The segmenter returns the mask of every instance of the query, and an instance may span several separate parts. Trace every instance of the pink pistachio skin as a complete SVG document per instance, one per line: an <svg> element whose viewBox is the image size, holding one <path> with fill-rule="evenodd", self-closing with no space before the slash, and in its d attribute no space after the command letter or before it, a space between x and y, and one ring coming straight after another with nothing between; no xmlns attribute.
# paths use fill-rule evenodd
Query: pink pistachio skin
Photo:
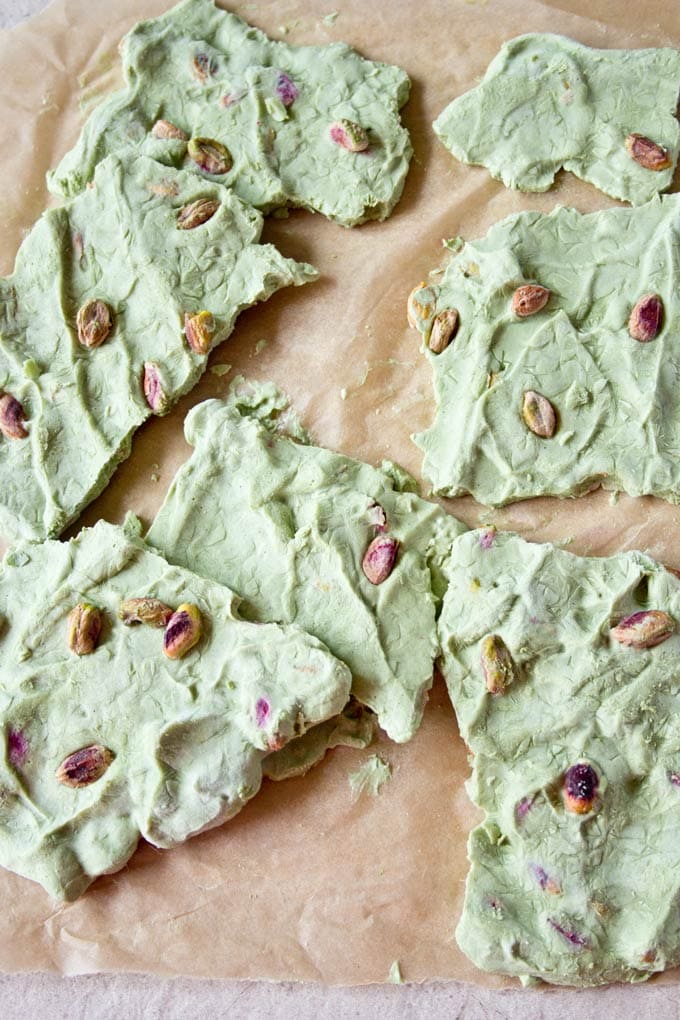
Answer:
<svg viewBox="0 0 680 1020"><path fill-rule="evenodd" d="M566 927L561 924L554 918L548 918L548 922L554 930L560 934L564 938L575 947L580 949L589 947L589 943L587 939L579 933Z"/></svg>
<svg viewBox="0 0 680 1020"><path fill-rule="evenodd" d="M653 647L668 639L673 633L675 629L675 621L665 612L658 610L644 610L632 614L624 618L610 632L611 637L617 642L629 647L640 650Z"/></svg>
<svg viewBox="0 0 680 1020"><path fill-rule="evenodd" d="M9 763L13 766L19 766L23 764L28 756L29 748L28 742L22 731L10 728L8 732L7 743Z"/></svg>
<svg viewBox="0 0 680 1020"><path fill-rule="evenodd" d="M264 728L269 717L271 707L269 702L265 698L261 698L256 702L255 711L255 715L256 723L259 728Z"/></svg>
<svg viewBox="0 0 680 1020"><path fill-rule="evenodd" d="M299 96L299 89L288 75L282 72L277 79L275 89L278 99L282 102L285 107L290 107Z"/></svg>
<svg viewBox="0 0 680 1020"><path fill-rule="evenodd" d="M152 411L158 415L165 415L171 406L162 384L158 367L154 362L148 362L144 364L143 386L143 390L146 401Z"/></svg>
<svg viewBox="0 0 680 1020"><path fill-rule="evenodd" d="M389 577L393 569L398 554L399 542L391 536L384 534L380 534L370 543L364 555L362 563L363 572L371 584L379 585Z"/></svg>
<svg viewBox="0 0 680 1020"><path fill-rule="evenodd" d="M565 806L568 811L578 814L587 814L593 810L597 797L599 785L599 778L592 766L584 762L580 762L567 769L564 779L563 787Z"/></svg>

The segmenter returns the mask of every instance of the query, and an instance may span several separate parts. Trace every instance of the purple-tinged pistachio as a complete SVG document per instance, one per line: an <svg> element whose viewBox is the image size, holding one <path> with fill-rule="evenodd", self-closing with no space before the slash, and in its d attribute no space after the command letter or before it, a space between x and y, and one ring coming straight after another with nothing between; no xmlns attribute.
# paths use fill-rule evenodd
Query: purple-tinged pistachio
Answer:
<svg viewBox="0 0 680 1020"><path fill-rule="evenodd" d="M496 527L491 527L484 530L481 534L479 540L480 547L485 551L487 551L493 547L496 539Z"/></svg>
<svg viewBox="0 0 680 1020"><path fill-rule="evenodd" d="M176 223L178 228L184 230L188 230L196 228L211 219L220 207L220 201L206 198L202 198L194 201L183 207L178 213Z"/></svg>
<svg viewBox="0 0 680 1020"><path fill-rule="evenodd" d="M668 639L673 633L675 629L675 622L669 614L658 610L642 610L625 617L610 631L611 638L624 645L639 650L651 648Z"/></svg>
<svg viewBox="0 0 680 1020"><path fill-rule="evenodd" d="M518 673L516 665L508 648L503 639L498 635L488 635L482 640L480 654L481 664L487 690L494 696L503 694L508 687L518 679Z"/></svg>
<svg viewBox="0 0 680 1020"><path fill-rule="evenodd" d="M160 368L155 362L148 362L144 364L143 377L143 392L146 400L149 406L154 413L161 416L167 413L170 408L170 401L166 392L163 386Z"/></svg>
<svg viewBox="0 0 680 1020"><path fill-rule="evenodd" d="M102 614L99 609L89 603L78 603L71 611L68 618L67 639L70 650L79 656L93 653L97 646L102 627Z"/></svg>
<svg viewBox="0 0 680 1020"><path fill-rule="evenodd" d="M434 319L428 340L427 345L430 351L435 354L440 354L447 348L457 333L459 322L459 313L455 308L451 308L438 313Z"/></svg>
<svg viewBox="0 0 680 1020"><path fill-rule="evenodd" d="M672 158L668 151L647 137L638 133L630 133L626 139L626 149L633 160L646 169L653 171L661 171L672 167Z"/></svg>
<svg viewBox="0 0 680 1020"><path fill-rule="evenodd" d="M534 796L522 798L517 804L515 808L515 817L517 822L519 823L523 822L527 815L533 807L536 797Z"/></svg>
<svg viewBox="0 0 680 1020"><path fill-rule="evenodd" d="M197 166L206 173L213 175L219 175L228 173L234 164L230 153L226 146L215 140L206 138L192 138L188 144L188 155Z"/></svg>
<svg viewBox="0 0 680 1020"><path fill-rule="evenodd" d="M0 430L5 437L11 439L21 439L27 437L28 433L23 424L27 417L21 403L12 395L8 393L2 393L0 396Z"/></svg>
<svg viewBox="0 0 680 1020"><path fill-rule="evenodd" d="M629 317L628 330L631 337L640 342L645 343L655 339L661 328L663 309L662 301L659 295L654 293L649 293L641 297L634 306Z"/></svg>
<svg viewBox="0 0 680 1020"><path fill-rule="evenodd" d="M69 755L58 768L55 775L60 783L73 788L80 788L90 785L100 779L107 770L114 759L112 751L101 745L91 745L82 748Z"/></svg>
<svg viewBox="0 0 680 1020"><path fill-rule="evenodd" d="M365 129L360 125L348 119L343 119L330 125L329 132L332 141L351 152L358 152L366 150L369 145L369 140Z"/></svg>
<svg viewBox="0 0 680 1020"><path fill-rule="evenodd" d="M158 139L172 139L184 141L188 141L188 135L180 128L175 125L171 122L163 119L159 119L154 124L151 130L151 134Z"/></svg>
<svg viewBox="0 0 680 1020"><path fill-rule="evenodd" d="M118 615L122 622L128 626L139 624L146 624L158 628L165 628L173 614L173 610L159 599L148 597L138 597L123 600L120 605Z"/></svg>
<svg viewBox="0 0 680 1020"><path fill-rule="evenodd" d="M515 291L512 300L512 311L517 317L524 318L535 314L544 308L548 301L551 295L550 290L540 285L533 284L519 286Z"/></svg>
<svg viewBox="0 0 680 1020"><path fill-rule="evenodd" d="M110 307L102 299L90 299L80 308L77 314L77 330L79 342L88 349L98 348L107 338L113 327L113 320Z"/></svg>
<svg viewBox="0 0 680 1020"><path fill-rule="evenodd" d="M573 946L580 949L589 947L589 943L588 939L575 930L563 925L553 918L547 918L548 922L555 931L557 932Z"/></svg>
<svg viewBox="0 0 680 1020"><path fill-rule="evenodd" d="M275 92L278 99L282 102L285 107L290 107L299 96L299 90L290 77L281 71L277 78L275 88Z"/></svg>
<svg viewBox="0 0 680 1020"><path fill-rule="evenodd" d="M200 311L192 315L185 314L184 331L188 345L194 353L202 355L209 353L216 330L213 314L207 311Z"/></svg>
<svg viewBox="0 0 680 1020"><path fill-rule="evenodd" d="M165 628L163 649L166 656L171 659L179 659L188 653L200 640L202 629L202 623L200 611L194 604L182 603L170 618Z"/></svg>
<svg viewBox="0 0 680 1020"><path fill-rule="evenodd" d="M214 58L203 52L199 52L193 56L191 63L191 72L193 77L202 84L206 82L208 78L214 76L217 70L217 64Z"/></svg>
<svg viewBox="0 0 680 1020"><path fill-rule="evenodd" d="M530 871L542 890L552 895L560 895L562 890L558 882L547 873L544 868L536 864L530 864Z"/></svg>
<svg viewBox="0 0 680 1020"><path fill-rule="evenodd" d="M7 757L10 764L15 767L23 765L28 757L29 749L28 741L22 731L10 727L7 736Z"/></svg>
<svg viewBox="0 0 680 1020"><path fill-rule="evenodd" d="M670 771L668 777L671 784L677 787L680 787L680 772L676 771Z"/></svg>
<svg viewBox="0 0 680 1020"><path fill-rule="evenodd" d="M362 568L365 575L371 584L378 585L385 581L391 574L397 557L399 546L398 540L386 534L381 534L372 540L365 552L362 562Z"/></svg>
<svg viewBox="0 0 680 1020"><path fill-rule="evenodd" d="M540 393L531 390L524 393L522 408L522 418L528 429L536 435L542 438L551 438L554 434L557 422L556 412L550 401Z"/></svg>
<svg viewBox="0 0 680 1020"><path fill-rule="evenodd" d="M581 762L568 768L565 774L563 784L563 791L565 806L568 811L578 814L588 814L593 810L597 798L599 786L599 779L597 773L591 765L585 762Z"/></svg>
<svg viewBox="0 0 680 1020"><path fill-rule="evenodd" d="M79 231L74 234L72 239L74 251L78 260L82 260L84 255L84 240L82 232Z"/></svg>
<svg viewBox="0 0 680 1020"><path fill-rule="evenodd" d="M174 197L178 195L179 191L177 184L167 179L164 179L157 183L150 183L146 185L147 190L164 197Z"/></svg>
<svg viewBox="0 0 680 1020"><path fill-rule="evenodd" d="M266 698L262 697L257 700L255 707L255 717L256 723L259 728L263 728L266 724L270 714L271 706L269 701Z"/></svg>

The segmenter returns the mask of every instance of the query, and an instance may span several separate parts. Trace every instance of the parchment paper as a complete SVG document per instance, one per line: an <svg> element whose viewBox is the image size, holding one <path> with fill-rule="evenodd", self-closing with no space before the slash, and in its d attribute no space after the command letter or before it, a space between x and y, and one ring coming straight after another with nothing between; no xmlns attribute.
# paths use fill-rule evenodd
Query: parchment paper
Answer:
<svg viewBox="0 0 680 1020"><path fill-rule="evenodd" d="M0 968L8 971L46 969L68 973L113 970L226 977L322 980L333 984L383 981L396 958L407 981L443 976L498 986L504 981L481 974L458 952L453 934L462 903L467 832L477 819L463 789L468 762L442 683L437 683L418 736L404 747L382 742L377 749L393 766L393 777L377 797L352 801L347 776L369 753L338 749L306 778L270 784L234 821L169 853L142 846L126 870L99 881L80 901L66 907L52 901L37 885L0 871ZM442 259L441 238L480 235L498 218L521 209L551 210L558 201L586 211L614 204L596 190L564 173L550 192L537 197L507 191L483 170L461 166L431 133L431 121L454 96L474 85L505 39L527 31L559 31L592 46L680 45L677 4L657 0L638 5L608 0L406 0L368 4L363 0L283 0L277 3L233 3L230 8L274 37L298 44L347 40L368 57L399 64L413 77L413 92L403 117L412 134L415 155L402 201L389 221L348 231L308 212L268 222L264 234L287 255L313 262L323 273L321 281L296 291L287 290L240 317L235 334L210 360L234 366L226 377L210 374L167 418L152 420L137 433L132 455L78 524L121 520L129 508L149 522L188 449L181 432L185 412L198 401L225 393L235 372L274 381L289 392L317 442L373 462L391 456L419 477L420 454L408 436L429 424L434 411L429 367L419 353L419 336L405 325L407 293ZM72 144L95 100L119 82L117 42L134 21L166 10L169 0L59 0L38 18L0 37L1 97L0 271L10 272L19 240L49 201L43 175ZM636 500L596 493L574 502L533 501L482 517L535 539L566 540L574 552L602 554L621 549L642 548L669 565L680 567L680 510L652 498ZM482 508L459 499L449 509L474 526Z"/></svg>

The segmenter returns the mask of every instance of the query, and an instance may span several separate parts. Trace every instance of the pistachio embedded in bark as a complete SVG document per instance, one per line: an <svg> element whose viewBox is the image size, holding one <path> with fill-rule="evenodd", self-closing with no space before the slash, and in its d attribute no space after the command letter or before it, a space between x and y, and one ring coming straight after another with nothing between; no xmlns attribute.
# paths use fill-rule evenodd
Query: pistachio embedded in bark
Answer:
<svg viewBox="0 0 680 1020"><path fill-rule="evenodd" d="M529 429L536 435L542 438L549 438L554 435L557 421L555 410L550 401L543 395L531 390L524 393L522 409L522 418Z"/></svg>
<svg viewBox="0 0 680 1020"><path fill-rule="evenodd" d="M497 695L504 693L508 686L517 680L517 669L511 654L502 637L498 635L487 635L482 642L480 652L480 658L486 687L490 694Z"/></svg>
<svg viewBox="0 0 680 1020"><path fill-rule="evenodd" d="M672 166L672 158L668 151L647 137L638 133L630 133L626 139L626 149L633 160L646 169L653 171L661 171Z"/></svg>
<svg viewBox="0 0 680 1020"><path fill-rule="evenodd" d="M138 624L145 624L160 628L166 626L173 614L173 610L159 599L147 597L127 598L119 606L119 617L125 625L130 626Z"/></svg>
<svg viewBox="0 0 680 1020"><path fill-rule="evenodd" d="M227 174L233 165L233 161L229 150L222 144L214 139L204 138L192 138L188 144L188 155L197 166L206 173L213 175Z"/></svg>
<svg viewBox="0 0 680 1020"><path fill-rule="evenodd" d="M185 314L184 332L188 343L193 352L204 356L210 351L216 328L213 315L207 311L200 311L192 315Z"/></svg>
<svg viewBox="0 0 680 1020"><path fill-rule="evenodd" d="M551 294L550 290L542 286L534 284L530 284L521 286L515 290L512 300L512 310L515 315L521 318L530 316L537 313L544 308L548 301Z"/></svg>
<svg viewBox="0 0 680 1020"><path fill-rule="evenodd" d="M184 141L188 141L188 136L183 130L179 128L171 122L163 119L158 119L154 124L151 130L151 134L155 137L161 139L174 139Z"/></svg>
<svg viewBox="0 0 680 1020"><path fill-rule="evenodd" d="M79 603L71 611L68 618L68 627L67 638L69 647L77 656L91 654L97 646L102 626L102 614L99 609L89 603Z"/></svg>
<svg viewBox="0 0 680 1020"><path fill-rule="evenodd" d="M387 579L391 574L396 560L399 547L398 540L386 534L380 534L369 544L362 561L362 568L365 575L371 584L378 585Z"/></svg>
<svg viewBox="0 0 680 1020"><path fill-rule="evenodd" d="M632 310L629 319L628 328L630 336L637 341L645 343L655 339L660 331L663 311L663 305L660 296L654 293L650 293L643 296L637 301Z"/></svg>
<svg viewBox="0 0 680 1020"><path fill-rule="evenodd" d="M564 776L563 789L564 800L566 809L572 813L583 814L589 813L593 810L597 797L599 782L598 775L590 764L582 762L568 768Z"/></svg>
<svg viewBox="0 0 680 1020"><path fill-rule="evenodd" d="M77 316L77 330L79 342L88 349L92 349L101 345L108 338L113 326L113 320L111 311L108 305L102 299L89 299L79 310Z"/></svg>
<svg viewBox="0 0 680 1020"><path fill-rule="evenodd" d="M217 200L201 198L183 207L178 213L176 222L179 229L188 230L196 228L211 219L220 206L220 202Z"/></svg>
<svg viewBox="0 0 680 1020"><path fill-rule="evenodd" d="M609 632L612 639L626 646L639 650L651 648L668 639L673 633L675 629L675 621L669 614L658 610L643 610L625 617Z"/></svg>
<svg viewBox="0 0 680 1020"><path fill-rule="evenodd" d="M89 785L100 779L112 762L114 758L112 751L101 745L91 745L80 749L70 755L64 760L55 773L57 780L64 785L74 788L81 788Z"/></svg>
<svg viewBox="0 0 680 1020"><path fill-rule="evenodd" d="M28 433L23 424L27 417L21 403L12 395L8 393L2 393L0 396L0 430L5 437L11 439L21 439L27 437Z"/></svg>
<svg viewBox="0 0 680 1020"><path fill-rule="evenodd" d="M459 316L458 312L454 307L440 312L435 316L427 344L430 351L436 354L442 353L448 346L457 333L459 322Z"/></svg>
<svg viewBox="0 0 680 1020"><path fill-rule="evenodd" d="M170 618L165 628L163 649L166 656L171 659L180 659L197 644L201 637L202 625L200 610L194 604L182 603Z"/></svg>
<svg viewBox="0 0 680 1020"><path fill-rule="evenodd" d="M342 119L330 125L329 132L332 141L351 152L358 152L366 150L369 145L369 140L365 129L357 123L347 119Z"/></svg>
<svg viewBox="0 0 680 1020"><path fill-rule="evenodd" d="M143 390L145 398L149 406L154 413L161 416L167 413L170 408L170 402L162 383L161 372L159 366L154 362L148 362L144 364L143 381Z"/></svg>

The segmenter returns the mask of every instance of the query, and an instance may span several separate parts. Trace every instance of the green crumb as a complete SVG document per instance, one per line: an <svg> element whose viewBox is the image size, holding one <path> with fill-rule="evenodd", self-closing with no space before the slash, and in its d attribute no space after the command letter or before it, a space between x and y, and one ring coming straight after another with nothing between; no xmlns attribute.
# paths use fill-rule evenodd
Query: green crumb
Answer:
<svg viewBox="0 0 680 1020"><path fill-rule="evenodd" d="M399 961L395 959L392 963L389 970L387 979L389 983L398 984L404 984Z"/></svg>
<svg viewBox="0 0 680 1020"><path fill-rule="evenodd" d="M353 797L355 800L365 792L374 797L378 795L382 786L391 778L391 766L375 753L369 757L356 771L350 774L348 778Z"/></svg>
<svg viewBox="0 0 680 1020"><path fill-rule="evenodd" d="M232 365L227 363L221 363L213 366L209 369L210 373L215 376L220 377L227 375L231 371Z"/></svg>

